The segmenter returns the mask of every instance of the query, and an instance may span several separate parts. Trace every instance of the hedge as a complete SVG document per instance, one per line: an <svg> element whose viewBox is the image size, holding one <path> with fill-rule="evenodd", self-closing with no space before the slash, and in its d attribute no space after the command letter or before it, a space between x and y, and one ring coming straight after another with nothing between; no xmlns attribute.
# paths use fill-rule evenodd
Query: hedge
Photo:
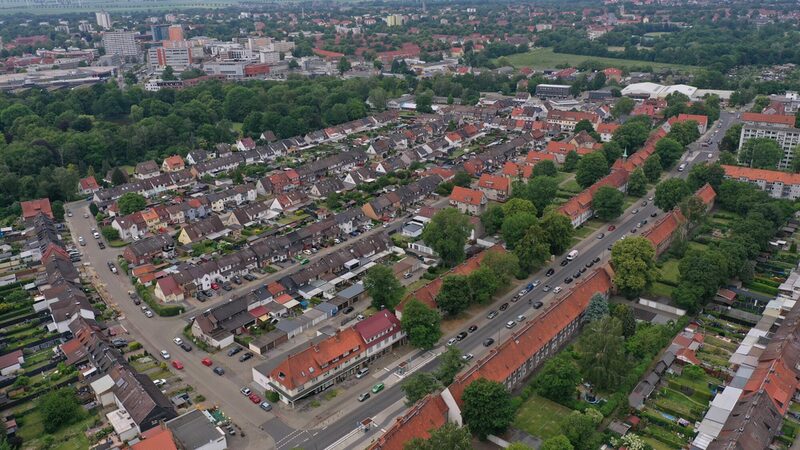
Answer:
<svg viewBox="0 0 800 450"><path fill-rule="evenodd" d="M137 283L136 288L137 292L142 299L153 311L155 313L163 317L167 317L176 316L184 312L183 306L173 305L163 305L151 296L150 291L144 286Z"/></svg>
<svg viewBox="0 0 800 450"><path fill-rule="evenodd" d="M744 283L743 286L749 289L769 295L773 295L773 296L778 294L778 288L760 283L756 282L751 282L749 283Z"/></svg>

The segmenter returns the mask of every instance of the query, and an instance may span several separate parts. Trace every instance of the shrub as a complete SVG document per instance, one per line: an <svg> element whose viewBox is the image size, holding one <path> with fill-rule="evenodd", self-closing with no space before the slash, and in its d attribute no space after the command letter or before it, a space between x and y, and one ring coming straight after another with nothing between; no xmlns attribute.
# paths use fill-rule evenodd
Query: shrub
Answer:
<svg viewBox="0 0 800 450"><path fill-rule="evenodd" d="M267 391L265 395L268 400L273 403L277 403L279 400L279 395L277 392L273 391Z"/></svg>

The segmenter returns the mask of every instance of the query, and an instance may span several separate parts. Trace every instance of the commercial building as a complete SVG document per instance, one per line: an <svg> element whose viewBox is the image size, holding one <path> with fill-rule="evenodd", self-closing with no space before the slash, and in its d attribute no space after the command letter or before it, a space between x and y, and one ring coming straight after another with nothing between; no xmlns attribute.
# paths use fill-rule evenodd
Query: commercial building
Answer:
<svg viewBox="0 0 800 450"><path fill-rule="evenodd" d="M160 70L170 65L175 71L182 71L190 67L192 56L191 48L176 48L154 47L148 50L148 64L151 70Z"/></svg>
<svg viewBox="0 0 800 450"><path fill-rule="evenodd" d="M151 33L153 41L163 41L169 39L169 33L170 25L162 24L157 24L155 25L151 25Z"/></svg>
<svg viewBox="0 0 800 450"><path fill-rule="evenodd" d="M570 96L570 91L571 87L568 85L542 84L536 85L536 95L541 98L566 98Z"/></svg>
<svg viewBox="0 0 800 450"><path fill-rule="evenodd" d="M103 34L102 43L107 55L117 55L125 57L130 56L138 56L139 50L135 40L135 33L128 31L110 31Z"/></svg>
<svg viewBox="0 0 800 450"><path fill-rule="evenodd" d="M795 128L795 116L774 114L743 113L742 118L743 124L740 136L739 150L741 150L744 144L751 139L756 138L767 138L775 141L779 144L785 154L777 166L781 169L786 169L790 167L793 159L794 150L800 143L800 129Z"/></svg>
<svg viewBox="0 0 800 450"><path fill-rule="evenodd" d="M111 28L112 23L111 18L109 13L104 11L100 11L95 13L97 25L102 28L107 30Z"/></svg>

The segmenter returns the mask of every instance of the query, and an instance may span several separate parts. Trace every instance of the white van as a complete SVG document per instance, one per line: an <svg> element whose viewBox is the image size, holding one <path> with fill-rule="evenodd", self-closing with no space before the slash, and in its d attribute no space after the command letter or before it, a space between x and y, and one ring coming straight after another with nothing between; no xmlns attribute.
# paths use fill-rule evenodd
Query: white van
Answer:
<svg viewBox="0 0 800 450"><path fill-rule="evenodd" d="M573 250L568 253L567 258L569 261L573 260L577 257L578 253L578 250Z"/></svg>
<svg viewBox="0 0 800 450"><path fill-rule="evenodd" d="M685 162L684 164L682 164L678 167L678 171L681 172L685 170L686 166Z"/></svg>

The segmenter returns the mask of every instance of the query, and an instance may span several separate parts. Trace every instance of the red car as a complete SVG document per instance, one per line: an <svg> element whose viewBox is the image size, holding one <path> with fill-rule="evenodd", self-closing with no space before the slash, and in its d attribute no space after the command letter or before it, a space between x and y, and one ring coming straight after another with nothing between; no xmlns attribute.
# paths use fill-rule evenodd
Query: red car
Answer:
<svg viewBox="0 0 800 450"><path fill-rule="evenodd" d="M184 368L183 364L178 360L173 360L172 362L172 366L176 369L181 370L185 369Z"/></svg>
<svg viewBox="0 0 800 450"><path fill-rule="evenodd" d="M205 358L201 361L203 365L211 367L213 364L212 360L209 359L211 358Z"/></svg>
<svg viewBox="0 0 800 450"><path fill-rule="evenodd" d="M220 286L216 283L211 283L211 288L214 290L218 290Z"/></svg>
<svg viewBox="0 0 800 450"><path fill-rule="evenodd" d="M610 225L607 230L608 231L614 231L616 229L615 225Z"/></svg>
<svg viewBox="0 0 800 450"><path fill-rule="evenodd" d="M254 404L258 404L261 402L261 398L256 394L254 393L250 395L249 394L249 398Z"/></svg>

